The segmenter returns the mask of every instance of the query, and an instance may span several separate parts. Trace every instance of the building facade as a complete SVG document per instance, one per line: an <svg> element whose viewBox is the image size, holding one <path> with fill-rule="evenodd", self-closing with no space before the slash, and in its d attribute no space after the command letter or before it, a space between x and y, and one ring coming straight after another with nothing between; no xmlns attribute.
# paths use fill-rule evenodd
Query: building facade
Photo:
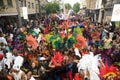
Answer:
<svg viewBox="0 0 120 80"><path fill-rule="evenodd" d="M16 0L0 0L0 16L11 16L19 14L17 12L16 4ZM27 8L28 14L36 14L38 10L37 11L38 7L37 9L38 4L36 0L19 0L17 5L19 6L20 10L21 18L23 16L22 13L22 7L26 6ZM37 5L36 6L36 4L37 4Z"/></svg>
<svg viewBox="0 0 120 80"><path fill-rule="evenodd" d="M112 13L114 5L115 4L120 4L120 0L107 0L105 5L104 8L105 12L104 17L104 21L110 22L111 21Z"/></svg>
<svg viewBox="0 0 120 80"><path fill-rule="evenodd" d="M86 0L80 0L80 7L81 9L85 7L86 7Z"/></svg>
<svg viewBox="0 0 120 80"><path fill-rule="evenodd" d="M101 23L104 22L110 22L111 21L112 13L114 5L115 4L120 4L120 0L81 0L84 1L85 6L86 8L86 12L87 16L89 16L93 18L95 22L96 21Z"/></svg>
<svg viewBox="0 0 120 80"><path fill-rule="evenodd" d="M37 16L35 15L39 13L39 7L38 0L0 0L0 27L6 27L8 25L12 24L13 26L14 23L18 23L18 16L17 5L19 8L20 16L22 20L22 22L26 21L23 19L23 14L22 7L27 7L28 18L31 19L31 18L35 18ZM18 3L15 2L19 1L18 2Z"/></svg>
<svg viewBox="0 0 120 80"><path fill-rule="evenodd" d="M89 16L92 20L93 21L97 21L99 16L99 10L101 10L97 7L99 7L100 0L86 0L86 7L87 11L86 12L87 16Z"/></svg>
<svg viewBox="0 0 120 80"><path fill-rule="evenodd" d="M96 6L96 1L98 0L86 0L86 8L92 10L94 10Z"/></svg>
<svg viewBox="0 0 120 80"><path fill-rule="evenodd" d="M101 13L101 17L100 15L101 19L98 21L103 22L110 22L111 20L113 10L114 4L120 4L120 0L102 0L102 4Z"/></svg>

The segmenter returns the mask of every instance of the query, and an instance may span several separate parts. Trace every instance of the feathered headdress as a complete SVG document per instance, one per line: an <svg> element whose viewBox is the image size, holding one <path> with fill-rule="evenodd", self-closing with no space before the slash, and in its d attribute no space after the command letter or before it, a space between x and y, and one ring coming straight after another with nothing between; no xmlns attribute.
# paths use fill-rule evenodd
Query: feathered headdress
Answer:
<svg viewBox="0 0 120 80"><path fill-rule="evenodd" d="M117 77L117 70L115 66L114 65L108 66L106 63L106 65L100 68L100 74L101 78L104 78L105 79L110 76L115 77L113 78Z"/></svg>
<svg viewBox="0 0 120 80"><path fill-rule="evenodd" d="M72 48L74 43L76 42L75 37L74 38L73 34L68 34L68 40L67 44L68 48Z"/></svg>
<svg viewBox="0 0 120 80"><path fill-rule="evenodd" d="M37 40L31 35L27 35L26 38L27 43L32 46L32 47L34 50L37 49L37 44L38 46Z"/></svg>
<svg viewBox="0 0 120 80"><path fill-rule="evenodd" d="M52 59L53 62L55 66L59 66L57 65L58 61L60 64L63 60L63 57L60 52L56 52L53 58Z"/></svg>
<svg viewBox="0 0 120 80"><path fill-rule="evenodd" d="M79 48L83 49L87 47L87 43L85 38L79 34L77 34L76 39L77 43L73 46L77 46Z"/></svg>

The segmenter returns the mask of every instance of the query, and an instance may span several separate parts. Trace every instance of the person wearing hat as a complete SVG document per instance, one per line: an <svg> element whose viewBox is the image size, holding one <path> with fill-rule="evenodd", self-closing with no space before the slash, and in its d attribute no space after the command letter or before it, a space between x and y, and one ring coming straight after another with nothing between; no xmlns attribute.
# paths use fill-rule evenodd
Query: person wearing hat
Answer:
<svg viewBox="0 0 120 80"><path fill-rule="evenodd" d="M15 80L27 80L27 77L25 73L20 69L23 64L23 59L24 61L23 57L19 56L17 56L15 60L12 68L9 73Z"/></svg>
<svg viewBox="0 0 120 80"><path fill-rule="evenodd" d="M49 66L49 61L46 61L48 60L44 57L41 57L40 60L39 69L38 73L40 76L40 80L53 80L53 72L52 72L50 67Z"/></svg>
<svg viewBox="0 0 120 80"><path fill-rule="evenodd" d="M21 70L20 69L20 65L16 64L14 64L9 74L13 77L14 80L27 80L26 74Z"/></svg>

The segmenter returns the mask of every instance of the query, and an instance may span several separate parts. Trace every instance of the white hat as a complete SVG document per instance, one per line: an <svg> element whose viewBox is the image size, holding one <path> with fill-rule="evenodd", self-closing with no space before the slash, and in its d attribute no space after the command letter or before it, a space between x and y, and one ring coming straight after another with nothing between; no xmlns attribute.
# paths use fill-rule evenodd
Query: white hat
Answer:
<svg viewBox="0 0 120 80"><path fill-rule="evenodd" d="M23 63L24 59L23 57L19 56L17 56L14 62L14 65L19 65L21 67Z"/></svg>
<svg viewBox="0 0 120 80"><path fill-rule="evenodd" d="M47 60L43 57L41 57L40 60Z"/></svg>
<svg viewBox="0 0 120 80"><path fill-rule="evenodd" d="M13 65L13 69L17 70L18 72L20 70L20 66L18 65Z"/></svg>

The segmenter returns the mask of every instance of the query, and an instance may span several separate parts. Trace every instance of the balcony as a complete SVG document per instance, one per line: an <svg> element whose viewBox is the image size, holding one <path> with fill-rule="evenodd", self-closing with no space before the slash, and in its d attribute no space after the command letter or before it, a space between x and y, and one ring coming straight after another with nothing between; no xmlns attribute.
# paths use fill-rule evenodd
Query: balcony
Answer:
<svg viewBox="0 0 120 80"><path fill-rule="evenodd" d="M112 8L113 6L113 1L111 0L109 1L107 1L105 5L105 8Z"/></svg>
<svg viewBox="0 0 120 80"><path fill-rule="evenodd" d="M113 4L120 4L120 0L113 0Z"/></svg>

